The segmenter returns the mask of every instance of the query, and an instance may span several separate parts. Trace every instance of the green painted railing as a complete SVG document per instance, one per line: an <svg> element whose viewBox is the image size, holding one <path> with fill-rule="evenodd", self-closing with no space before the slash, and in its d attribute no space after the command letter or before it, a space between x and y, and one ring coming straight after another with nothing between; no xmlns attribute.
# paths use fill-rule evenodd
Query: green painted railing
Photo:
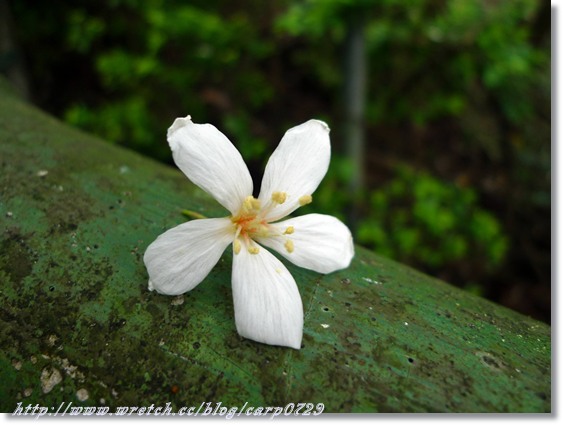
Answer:
<svg viewBox="0 0 563 425"><path fill-rule="evenodd" d="M551 350L550 327L358 247L350 269L324 276L287 265L297 281L306 312L303 347L300 351L260 344L239 337L235 329L230 285L231 257L229 250L206 280L191 293L174 298L147 291L147 275L142 259L146 246L165 230L185 220L180 211L190 209L212 217L226 214L214 201L189 183L180 171L109 144L60 123L10 94L4 83L0 95L0 408L6 413L35 403L56 411L63 402L78 406L170 406L174 409L210 402L229 407L285 406L289 403L324 403L325 412L549 412L551 408Z"/></svg>

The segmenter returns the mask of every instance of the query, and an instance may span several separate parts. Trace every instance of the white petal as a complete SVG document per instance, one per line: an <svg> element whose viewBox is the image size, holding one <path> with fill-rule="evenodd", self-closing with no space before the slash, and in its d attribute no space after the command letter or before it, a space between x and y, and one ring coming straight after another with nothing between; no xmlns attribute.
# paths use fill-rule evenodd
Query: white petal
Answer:
<svg viewBox="0 0 563 425"><path fill-rule="evenodd" d="M275 221L289 214L300 206L299 199L303 196L310 196L315 191L328 170L330 159L330 151L329 128L324 122L317 120L310 120L305 123L288 130L267 163L263 179L259 198L265 208L276 205L267 216L269 221ZM285 193L287 199L281 204L274 204L271 199L275 192Z"/></svg>
<svg viewBox="0 0 563 425"><path fill-rule="evenodd" d="M260 243L273 249L298 266L322 273L328 273L348 267L354 255L354 247L351 233L347 226L335 217L319 214L308 214L279 222L271 225L282 235L257 239ZM291 241L292 252L288 251L286 245L287 240ZM287 234L288 227L292 230L292 234Z"/></svg>
<svg viewBox="0 0 563 425"><path fill-rule="evenodd" d="M244 245L240 252L233 256L233 267L232 284L236 326L238 333L242 336L265 344L287 346L297 349L301 346L303 323L303 310L301 298L295 282L288 270L278 259L261 246L258 254L250 254Z"/></svg>
<svg viewBox="0 0 563 425"><path fill-rule="evenodd" d="M189 291L199 284L208 274L220 258L227 245L234 240L234 228L229 218L213 218L189 221L169 230L158 237L147 249L144 256L144 261L149 274L149 289L168 295L178 295Z"/></svg>
<svg viewBox="0 0 563 425"><path fill-rule="evenodd" d="M194 124L189 117L183 118L178 118L168 130L168 141L170 145L175 163L191 181L211 195L234 215L238 212L243 201L247 196L252 195L253 185L250 174L239 152L223 133L211 124Z"/></svg>

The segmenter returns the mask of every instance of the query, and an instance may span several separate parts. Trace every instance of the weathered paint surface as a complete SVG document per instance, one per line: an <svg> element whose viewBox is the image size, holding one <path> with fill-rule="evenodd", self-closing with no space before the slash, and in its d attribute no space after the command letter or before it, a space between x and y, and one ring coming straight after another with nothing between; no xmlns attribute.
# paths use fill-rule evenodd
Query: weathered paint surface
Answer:
<svg viewBox="0 0 563 425"><path fill-rule="evenodd" d="M224 406L274 406L300 402L325 403L327 412L547 412L551 410L551 328L358 247L356 257L350 269L324 276L288 265L299 286L306 312L303 346L300 351L263 345L239 337L235 329L230 285L231 253L230 247L207 279L192 292L176 298L149 292L142 257L147 245L165 230L184 221L181 209L190 209L212 217L226 214L216 203L194 186L178 171L103 142L64 125L3 92L0 99L0 408L11 413L18 401L52 407L71 400L75 405L138 406L171 402L174 408L221 401Z"/></svg>

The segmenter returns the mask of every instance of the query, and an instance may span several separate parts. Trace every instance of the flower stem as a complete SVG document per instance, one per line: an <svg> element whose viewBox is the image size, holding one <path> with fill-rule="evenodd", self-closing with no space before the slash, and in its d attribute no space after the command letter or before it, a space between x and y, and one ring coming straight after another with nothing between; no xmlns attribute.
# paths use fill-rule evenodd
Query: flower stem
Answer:
<svg viewBox="0 0 563 425"><path fill-rule="evenodd" d="M181 211L183 215L184 215L191 219L203 219L207 218L207 217L200 213L190 210L185 209Z"/></svg>

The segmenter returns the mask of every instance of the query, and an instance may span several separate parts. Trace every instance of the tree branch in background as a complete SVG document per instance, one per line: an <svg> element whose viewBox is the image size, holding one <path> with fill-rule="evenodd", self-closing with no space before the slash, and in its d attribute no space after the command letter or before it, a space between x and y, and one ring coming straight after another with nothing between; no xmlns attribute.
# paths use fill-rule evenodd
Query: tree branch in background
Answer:
<svg viewBox="0 0 563 425"><path fill-rule="evenodd" d="M364 119L366 100L366 76L367 72L366 49L363 18L359 7L351 12L347 21L347 31L344 48L345 55L344 70L344 89L345 143L346 155L355 167L350 179L349 186L354 200L350 207L348 220L353 232L356 227L358 219L358 196L364 186L364 170L365 146Z"/></svg>

